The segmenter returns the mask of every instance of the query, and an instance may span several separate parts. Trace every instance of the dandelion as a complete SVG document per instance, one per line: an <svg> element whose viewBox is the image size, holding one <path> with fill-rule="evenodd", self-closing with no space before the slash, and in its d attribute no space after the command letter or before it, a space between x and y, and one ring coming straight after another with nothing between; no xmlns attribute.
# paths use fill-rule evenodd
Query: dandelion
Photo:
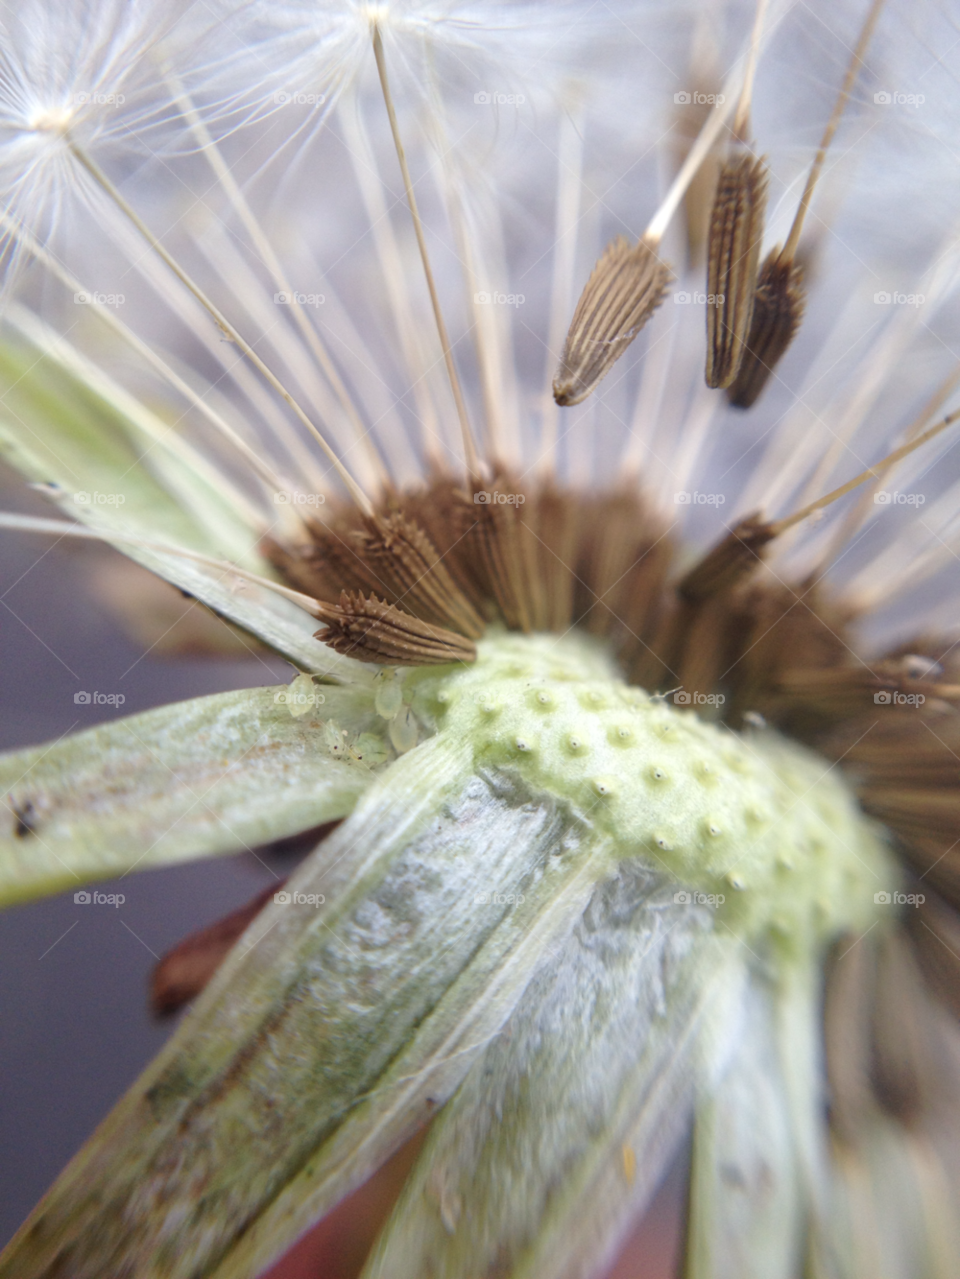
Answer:
<svg viewBox="0 0 960 1279"><path fill-rule="evenodd" d="M51 24L30 11L4 32L0 158L6 255L0 432L7 458L70 519L0 516L8 535L79 535L109 542L291 661L292 684L198 698L0 758L0 894L9 903L331 824L329 832L281 889L173 953L156 977L157 1004L195 1003L163 1051L63 1173L0 1259L2 1279L257 1276L427 1123L430 1133L365 1269L368 1276L602 1275L683 1143L692 1140L686 1267L689 1276L951 1275L960 1240L956 1177L960 691L956 655L956 353L955 102L949 17L895 6L729 8L424 6L411 3L242 5L199 14L132 5ZM704 176L744 140L749 130L770 171L753 179L749 235L718 229L736 296L713 336L717 390L704 384ZM775 360L754 335L777 269L793 302Z"/></svg>

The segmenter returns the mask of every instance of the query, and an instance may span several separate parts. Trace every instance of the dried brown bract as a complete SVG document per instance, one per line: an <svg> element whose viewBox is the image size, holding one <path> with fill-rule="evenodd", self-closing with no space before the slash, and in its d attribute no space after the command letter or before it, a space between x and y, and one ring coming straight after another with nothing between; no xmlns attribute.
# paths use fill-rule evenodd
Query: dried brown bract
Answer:
<svg viewBox="0 0 960 1279"><path fill-rule="evenodd" d="M654 246L643 239L634 246L622 235L608 245L593 271L580 297L567 336L553 388L554 398L561 407L578 404L586 398L628 347L662 301L671 277L670 268L660 259Z"/></svg>

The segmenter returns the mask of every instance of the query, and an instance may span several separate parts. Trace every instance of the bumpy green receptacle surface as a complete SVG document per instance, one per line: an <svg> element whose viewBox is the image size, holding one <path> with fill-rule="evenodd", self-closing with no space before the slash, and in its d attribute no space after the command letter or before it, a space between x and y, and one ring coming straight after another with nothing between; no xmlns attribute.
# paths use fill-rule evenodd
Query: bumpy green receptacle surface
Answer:
<svg viewBox="0 0 960 1279"><path fill-rule="evenodd" d="M899 875L876 826L864 817L841 775L825 760L769 730L734 733L620 681L600 646L580 637L499 635L481 641L474 667L418 679L413 708L440 730L471 742L477 766L516 770L532 789L553 794L611 837L618 858L638 856L675 877L680 891L703 895L721 922L745 939L765 933L788 950L811 945L847 930L866 930L880 914L873 895L896 888Z"/></svg>

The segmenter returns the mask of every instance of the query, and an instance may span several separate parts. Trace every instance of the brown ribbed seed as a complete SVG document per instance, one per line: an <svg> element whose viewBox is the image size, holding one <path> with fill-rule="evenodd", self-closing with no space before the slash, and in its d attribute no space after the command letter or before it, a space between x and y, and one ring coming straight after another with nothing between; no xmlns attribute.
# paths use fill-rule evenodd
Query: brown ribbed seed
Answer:
<svg viewBox="0 0 960 1279"><path fill-rule="evenodd" d="M728 401L734 406L746 409L755 403L773 370L791 343L801 322L805 307L802 266L793 259L781 259L779 246L768 255L759 273L750 332L738 374L727 390Z"/></svg>
<svg viewBox="0 0 960 1279"><path fill-rule="evenodd" d="M396 606L358 592L343 591L338 606L318 601L314 612L327 628L315 635L335 650L360 660L388 665L427 665L475 661L476 649L472 642L451 631L423 622Z"/></svg>
<svg viewBox="0 0 960 1279"><path fill-rule="evenodd" d="M546 603L543 590L543 580L537 564L538 541L525 516L526 495L505 475L500 474L493 481L493 502L467 503L465 494L461 514L464 523L463 550L470 556L476 579L484 592L494 600L508 627L529 633L546 625Z"/></svg>
<svg viewBox="0 0 960 1279"><path fill-rule="evenodd" d="M718 181L710 221L707 272L707 350L705 375L707 386L724 389L733 382L740 368L750 333L756 293L759 255L763 234L768 179L765 161L744 154L723 164Z"/></svg>
<svg viewBox="0 0 960 1279"><path fill-rule="evenodd" d="M482 636L486 623L459 587L428 536L418 524L398 512L384 517L373 517L364 531L357 535L357 545L361 556L375 571L385 591L389 590L394 596L394 602L424 621L449 628L472 639Z"/></svg>
<svg viewBox="0 0 960 1279"><path fill-rule="evenodd" d="M662 301L671 277L670 268L660 260L654 247L643 239L634 246L622 235L608 245L593 271L580 297L567 336L553 387L554 398L560 406L576 405L586 398L624 352Z"/></svg>
<svg viewBox="0 0 960 1279"><path fill-rule="evenodd" d="M679 580L676 590L679 597L687 603L699 603L731 591L762 561L766 546L775 538L772 526L756 514L743 519L732 529Z"/></svg>

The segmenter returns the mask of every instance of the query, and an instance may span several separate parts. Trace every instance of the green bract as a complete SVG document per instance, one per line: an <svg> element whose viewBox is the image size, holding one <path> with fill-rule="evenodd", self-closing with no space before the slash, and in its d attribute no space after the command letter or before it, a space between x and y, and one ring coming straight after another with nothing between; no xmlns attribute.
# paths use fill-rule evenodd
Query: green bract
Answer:
<svg viewBox="0 0 960 1279"><path fill-rule="evenodd" d="M286 689L252 689L211 696L121 719L51 744L0 756L0 793L6 796L5 829L0 829L0 903L7 904L141 869L266 843L346 815L374 777L369 761L345 753L343 731L354 741L367 730L386 727L374 710L372 690L316 687L309 715L292 716ZM331 722L339 726L332 747L324 731Z"/></svg>
<svg viewBox="0 0 960 1279"><path fill-rule="evenodd" d="M476 666L455 675L420 679L415 705L445 732L470 744L476 767L516 772L525 784L566 804L610 839L616 861L634 857L674 878L680 887L716 906L718 923L747 939L770 933L789 949L811 947L847 930L865 930L878 914L873 895L898 879L880 829L865 819L843 781L824 760L771 731L736 733L701 721L693 711L677 711L670 701L623 684L607 665L602 647L582 638L504 636L479 643Z"/></svg>
<svg viewBox="0 0 960 1279"><path fill-rule="evenodd" d="M770 1196L739 1209L741 1236L787 1256L799 1211L792 1184L816 1185L820 1154L803 1133L816 1131L816 978L824 945L838 933L874 923L873 893L896 882L883 842L816 758L766 732L742 739L620 682L597 643L576 637L490 635L471 669L410 671L399 709L393 684L323 690L330 701L302 716L284 703L307 687L225 695L94 730L71 766L90 810L99 803L93 768L110 779L110 744L152 728L157 746L189 731L192 775L222 764L222 729L259 699L262 720L241 730L276 762L260 788L287 783L312 820L359 795L354 813L318 848L252 925L167 1047L62 1176L0 1263L3 1279L134 1273L141 1279L254 1276L449 1098L370 1272L378 1275L468 1274L471 1265L512 1257L513 1274L562 1275L611 1240L655 1186L652 1172L681 1137L694 1094L738 1060L730 1106L781 1127L799 1112L810 1126L781 1133L783 1163ZM403 716L424 741L374 771L330 753L339 741L376 740ZM717 1099L699 1141L697 1175L705 1188L700 1211L725 1214L728 1189L712 1152L727 1111ZM742 1089L777 1054L783 1089ZM169 824L167 808L138 804L141 840L151 819ZM115 810L117 861L132 828ZM775 1210L786 1223L787 1237L756 1215ZM193 738L189 706L212 727ZM255 824L258 782L251 774L248 798ZM74 794L70 775L59 773L60 794ZM571 1214L591 1224L571 1232Z"/></svg>

